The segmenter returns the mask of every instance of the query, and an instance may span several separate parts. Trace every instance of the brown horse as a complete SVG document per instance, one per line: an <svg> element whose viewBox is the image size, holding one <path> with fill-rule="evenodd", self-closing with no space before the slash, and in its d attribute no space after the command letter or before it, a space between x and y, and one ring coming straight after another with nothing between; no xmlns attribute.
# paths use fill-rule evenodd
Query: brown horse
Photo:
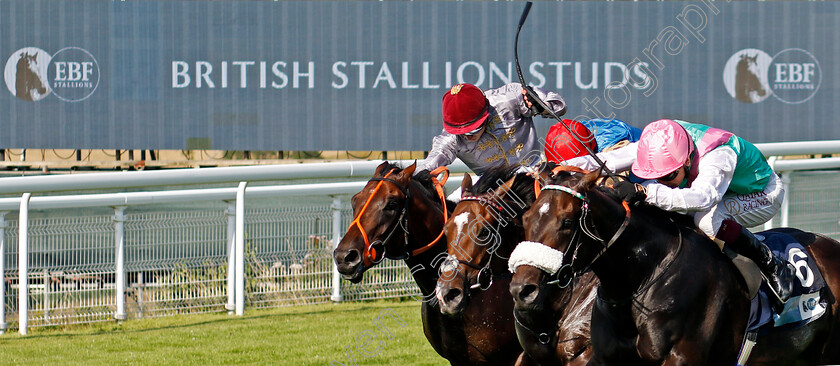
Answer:
<svg viewBox="0 0 840 366"><path fill-rule="evenodd" d="M508 291L510 280L507 259L515 246L522 238L521 216L534 200L534 179L524 173L516 173L518 167L500 166L487 170L473 187L470 175L465 175L461 185L462 197L445 226L448 256L442 265L436 291L441 312L455 318L464 317L470 312L479 311L493 318L494 333L507 335L505 346L496 356L498 364L513 365L522 352L515 330L513 315L513 301Z"/></svg>
<svg viewBox="0 0 840 366"><path fill-rule="evenodd" d="M541 194L523 217L525 241L512 253L510 266L515 272L509 288L515 303L514 313L519 340L525 352L537 363L543 365L563 364L568 365L585 365L591 357L590 326L591 313L596 296L598 281L591 271L572 278L560 278L555 275L560 271L548 270L551 274L543 270L540 261L529 260L528 255L532 253L531 246L541 243L550 247L560 247L558 241L568 240L575 223L550 213L550 209L560 207L558 200L562 195L551 194L551 190ZM583 170L562 167L552 172L553 165L544 170L552 174L541 174L541 180L545 182L559 178L570 184L578 182L583 176ZM536 278L537 286L528 286L530 278Z"/></svg>
<svg viewBox="0 0 840 366"><path fill-rule="evenodd" d="M566 188L542 194L560 195L549 210L563 222L578 223L565 233L569 239L554 242L558 247L546 247L550 257L560 260L568 270L560 270L559 280L591 268L601 281L591 323L593 350L591 364L625 364L714 365L735 363L744 334L749 313L749 303L746 286L729 259L685 216L666 212L651 206L631 207L613 196L612 190L594 185L599 172L587 175L576 184L559 185ZM829 294L830 308L823 317L801 328L773 332L759 339L750 364L794 365L838 362L838 320L836 299ZM806 233L791 231L792 235L802 242L818 264L832 293L840 292L840 242ZM523 291L537 292L541 275L522 277ZM542 230L559 230L555 227L543 227Z"/></svg>
<svg viewBox="0 0 840 366"><path fill-rule="evenodd" d="M440 312L434 295L435 285L438 279L438 267L446 256L445 238L439 238L445 222L442 201L436 196L431 177L427 172L421 172L412 177L417 164L402 169L386 162L378 167L374 176L364 189L353 197L352 202L356 219L336 248L333 257L342 276L356 284L362 280L364 272L386 257L393 259L402 259L410 269L423 297L421 312L425 335L437 353L454 365L500 365L500 353L508 351L511 337L515 341L514 333L499 332L498 315L484 311L481 307L470 308L460 317L445 316ZM449 213L455 204L447 202Z"/></svg>

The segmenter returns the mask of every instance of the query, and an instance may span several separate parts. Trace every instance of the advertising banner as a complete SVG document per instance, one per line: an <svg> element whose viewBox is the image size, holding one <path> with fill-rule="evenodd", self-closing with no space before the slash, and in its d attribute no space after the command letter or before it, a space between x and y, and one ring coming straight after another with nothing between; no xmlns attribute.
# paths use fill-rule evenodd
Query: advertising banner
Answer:
<svg viewBox="0 0 840 366"><path fill-rule="evenodd" d="M428 150L433 136L441 132L441 98L451 85L467 81L485 90L518 81L513 55L514 38L524 2L223 1L75 1L17 0L0 2L0 54L6 91L0 91L0 148L286 150ZM755 143L840 139L840 126L837 122L840 72L834 62L840 55L839 3L835 2L590 2L536 2L519 38L519 57L527 83L561 93L569 104L566 118L618 118L638 127L661 118L681 119L727 129ZM539 131L544 135L553 120L536 118Z"/></svg>

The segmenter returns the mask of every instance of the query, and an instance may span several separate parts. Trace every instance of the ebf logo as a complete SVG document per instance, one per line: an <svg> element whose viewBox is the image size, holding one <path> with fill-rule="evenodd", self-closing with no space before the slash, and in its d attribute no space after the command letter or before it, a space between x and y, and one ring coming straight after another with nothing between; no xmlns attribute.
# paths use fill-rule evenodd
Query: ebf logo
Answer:
<svg viewBox="0 0 840 366"><path fill-rule="evenodd" d="M724 67L723 76L724 85L728 93L737 100L746 103L757 103L763 101L771 95L780 101L791 104L797 104L805 102L812 98L819 89L822 75L819 63L812 54L802 49L796 48L785 49L772 56L759 49L748 48L737 51L728 59Z"/></svg>
<svg viewBox="0 0 840 366"><path fill-rule="evenodd" d="M52 56L42 49L33 47L26 47L15 52L8 58L4 71L4 75L7 87L12 94L22 100L29 101L38 101L51 94L64 101L71 102L76 102L84 100L91 96L98 86L100 75L98 63L91 53L81 48L75 47L67 47L58 51Z"/></svg>

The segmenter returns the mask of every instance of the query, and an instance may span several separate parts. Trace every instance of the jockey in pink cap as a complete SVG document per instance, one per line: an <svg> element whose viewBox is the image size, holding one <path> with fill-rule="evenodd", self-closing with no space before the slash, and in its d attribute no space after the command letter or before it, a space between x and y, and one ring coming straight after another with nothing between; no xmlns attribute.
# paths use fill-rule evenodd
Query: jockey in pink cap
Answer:
<svg viewBox="0 0 840 366"><path fill-rule="evenodd" d="M778 295L777 310L790 295L790 281L781 280L794 277L794 269L788 261L774 256L771 251L744 227L753 227L769 221L779 210L784 197L784 190L780 179L772 170L759 150L752 144L730 132L699 124L664 119L647 124L639 141L617 150L598 154L607 167L615 171L630 169L634 176L647 180L640 185L622 181L613 188L627 201L640 200L665 210L691 214L697 226L721 247L726 246L755 261L768 278L770 286ZM593 158L585 156L570 160L569 164L590 170L598 169Z"/></svg>

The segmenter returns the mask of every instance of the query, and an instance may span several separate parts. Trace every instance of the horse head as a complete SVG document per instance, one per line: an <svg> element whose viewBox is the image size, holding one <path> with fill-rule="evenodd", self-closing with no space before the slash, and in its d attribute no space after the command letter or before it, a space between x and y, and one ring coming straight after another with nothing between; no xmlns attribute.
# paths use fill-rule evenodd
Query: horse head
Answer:
<svg viewBox="0 0 840 366"><path fill-rule="evenodd" d="M430 174L425 174L425 178L413 177L416 167L416 163L402 169L385 161L377 168L373 177L361 191L352 197L351 202L355 218L334 251L334 259L341 277L355 283L361 282L364 272L386 258L395 259L405 259L412 255L419 255L429 247L413 248L413 239L425 239L426 235L409 235L409 231L420 232L409 228L409 222L429 232L440 231L443 224L442 204L432 198L434 188L424 186L432 184ZM429 241L428 245L434 245L436 241ZM425 173L421 171L418 176Z"/></svg>
<svg viewBox="0 0 840 366"><path fill-rule="evenodd" d="M35 99L33 94L36 93L43 95L47 92L46 88L43 84L41 78L38 73L38 68L37 53L31 55L23 51L16 65L16 96L22 99L31 101Z"/></svg>
<svg viewBox="0 0 840 366"><path fill-rule="evenodd" d="M510 269L514 274L510 288L518 311L541 311L548 304L554 289L563 288L569 284L575 270L571 265L571 258L576 255L581 241L592 240L582 232L580 224L582 217L584 197L579 191L588 190L598 178L599 172L588 173L577 168L560 166L554 169L549 176L544 178L546 183L533 205L524 215L523 225L525 232L524 242L520 243L511 258ZM563 254L569 253L571 247L571 256Z"/></svg>
<svg viewBox="0 0 840 366"><path fill-rule="evenodd" d="M749 57L747 53L740 55L740 59L736 67L736 81L735 90L737 99L743 102L750 103L757 101L756 96L751 94L755 92L759 98L767 94L763 87L756 73L753 69L753 66L757 65L757 60L758 54Z"/></svg>
<svg viewBox="0 0 840 366"><path fill-rule="evenodd" d="M534 179L526 173L516 173L516 167L503 167L491 169L484 174L474 187L468 174L462 182L462 197L444 228L446 235L448 256L441 266L436 292L442 314L453 314L462 312L469 303L470 290L488 290L496 277L506 274L507 258L522 235L521 216L534 200Z"/></svg>

